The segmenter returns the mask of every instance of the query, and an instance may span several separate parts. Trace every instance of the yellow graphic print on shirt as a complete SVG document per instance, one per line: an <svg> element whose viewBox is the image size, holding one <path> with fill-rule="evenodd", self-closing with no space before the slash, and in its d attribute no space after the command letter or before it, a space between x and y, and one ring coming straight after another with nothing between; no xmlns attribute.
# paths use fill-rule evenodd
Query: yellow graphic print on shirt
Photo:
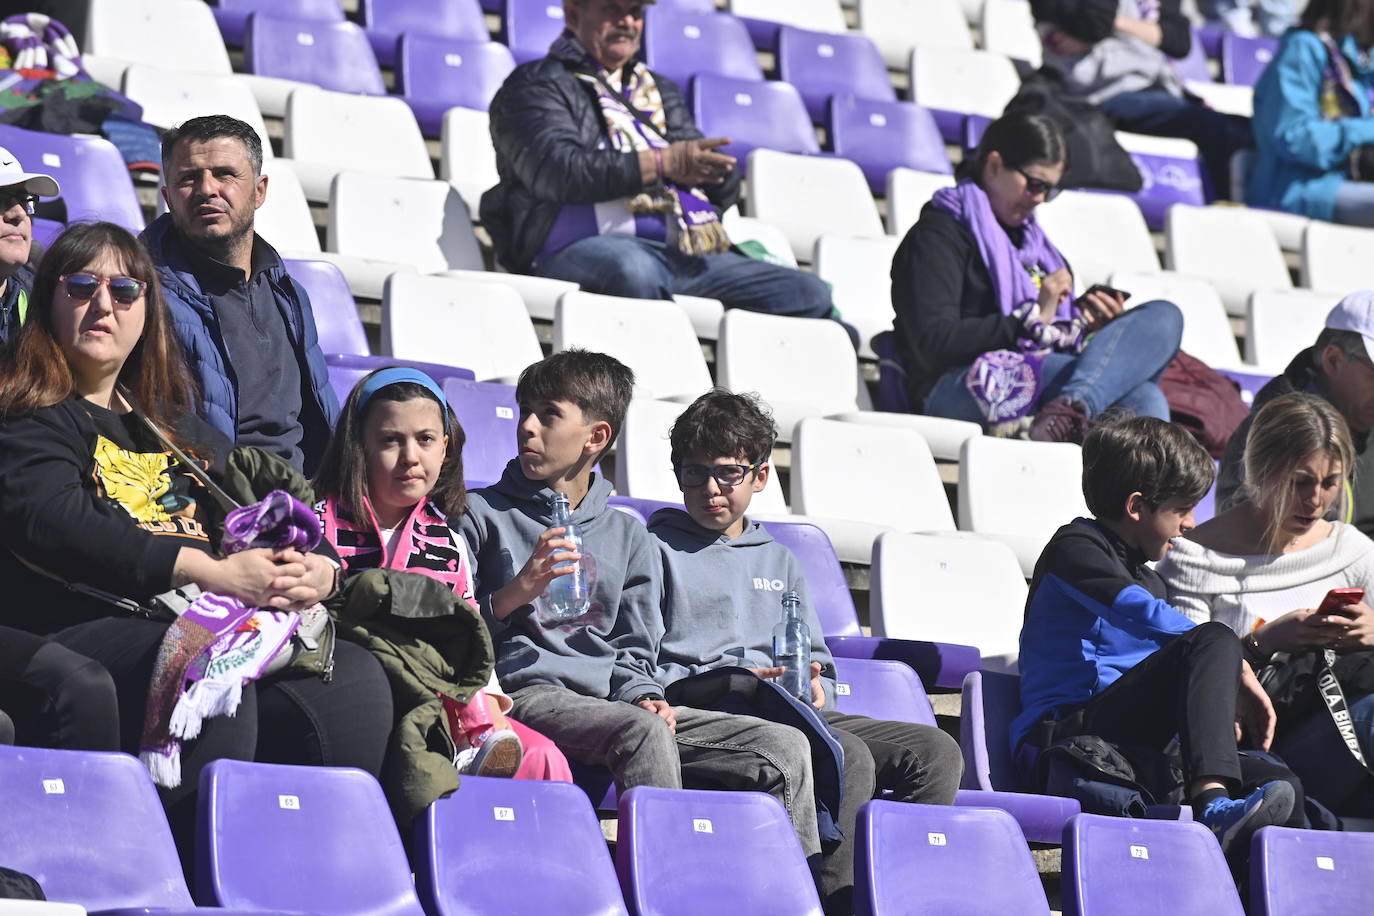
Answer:
<svg viewBox="0 0 1374 916"><path fill-rule="evenodd" d="M94 472L104 498L125 511L143 528L155 533L179 535L207 539L206 533L194 516L197 503L189 491L192 478L173 463L170 454L132 452L101 436L97 436Z"/></svg>

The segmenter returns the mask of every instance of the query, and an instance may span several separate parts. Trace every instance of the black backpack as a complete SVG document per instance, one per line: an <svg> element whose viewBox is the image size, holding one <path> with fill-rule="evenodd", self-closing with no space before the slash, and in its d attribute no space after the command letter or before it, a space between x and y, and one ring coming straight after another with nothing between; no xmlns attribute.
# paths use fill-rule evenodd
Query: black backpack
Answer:
<svg viewBox="0 0 1374 916"><path fill-rule="evenodd" d="M1143 182L1136 165L1116 140L1112 121L1095 106L1065 94L1060 77L1054 70L1041 69L1027 78L1006 108L1004 114L1019 112L1042 114L1055 122L1063 135L1067 146L1067 162L1061 185L1067 188L1092 188L1130 192L1140 191Z"/></svg>

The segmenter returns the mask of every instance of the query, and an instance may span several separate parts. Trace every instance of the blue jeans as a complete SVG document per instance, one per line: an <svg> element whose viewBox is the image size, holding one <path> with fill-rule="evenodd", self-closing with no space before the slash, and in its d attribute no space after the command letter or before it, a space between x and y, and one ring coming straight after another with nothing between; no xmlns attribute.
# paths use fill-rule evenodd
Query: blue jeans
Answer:
<svg viewBox="0 0 1374 916"><path fill-rule="evenodd" d="M1081 355L1053 353L1046 357L1042 369L1040 404L1062 395L1085 404L1092 418L1111 406L1121 406L1139 415L1170 419L1167 401L1156 383L1179 349L1184 318L1175 304L1157 299L1131 309L1091 336ZM965 383L968 366L946 371L936 382L925 402L925 414L984 423L984 419Z"/></svg>
<svg viewBox="0 0 1374 916"><path fill-rule="evenodd" d="M1160 88L1121 93L1102 102L1099 107L1121 130L1148 135L1190 139L1198 146L1215 197L1229 198L1229 164L1232 153L1253 146L1250 119L1218 112Z"/></svg>
<svg viewBox="0 0 1374 916"><path fill-rule="evenodd" d="M1374 183L1350 181L1340 183L1335 196L1333 218L1334 222L1347 225L1374 227Z"/></svg>
<svg viewBox="0 0 1374 916"><path fill-rule="evenodd" d="M1300 778L1307 793L1337 813L1354 817L1374 817L1374 796L1365 783L1367 776L1346 747L1329 715L1320 707L1275 743L1274 750ZM1361 747L1367 758L1374 750L1374 693L1361 696L1347 696L1351 715Z"/></svg>
<svg viewBox="0 0 1374 916"><path fill-rule="evenodd" d="M578 283L584 290L595 293L641 299L671 299L675 293L717 299L728 307L797 317L830 318L833 306L828 286L813 274L752 259L736 252L697 256L685 255L674 246L635 237L606 235L584 238L568 246L533 268L536 275Z"/></svg>

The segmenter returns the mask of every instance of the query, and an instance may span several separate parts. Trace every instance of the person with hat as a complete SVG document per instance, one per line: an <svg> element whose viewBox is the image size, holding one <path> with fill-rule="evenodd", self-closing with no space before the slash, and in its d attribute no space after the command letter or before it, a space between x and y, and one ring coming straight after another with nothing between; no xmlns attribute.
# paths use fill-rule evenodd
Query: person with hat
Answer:
<svg viewBox="0 0 1374 916"><path fill-rule="evenodd" d="M25 171L18 158L0 146L0 341L9 342L22 324L27 311L28 293L33 281L34 271L31 262L33 235L32 219L35 203L39 197L57 197L60 192L58 182L49 175Z"/></svg>
<svg viewBox="0 0 1374 916"><path fill-rule="evenodd" d="M1346 476L1345 493L1336 500L1328 517L1352 524L1366 535L1374 535L1374 448L1370 448L1370 432L1374 427L1374 289L1352 292L1332 309L1314 345L1299 352L1283 372L1266 384L1255 397L1250 416L1232 434L1220 465L1216 494L1217 511L1223 511L1246 501L1244 455L1246 439L1254 416L1270 401L1295 391L1312 393L1332 403L1350 428L1354 447L1354 466Z"/></svg>

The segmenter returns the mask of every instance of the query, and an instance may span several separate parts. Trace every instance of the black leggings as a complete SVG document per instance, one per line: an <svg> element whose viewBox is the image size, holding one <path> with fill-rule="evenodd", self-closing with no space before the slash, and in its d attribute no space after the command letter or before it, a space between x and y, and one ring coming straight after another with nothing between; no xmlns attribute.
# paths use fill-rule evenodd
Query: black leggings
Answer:
<svg viewBox="0 0 1374 916"><path fill-rule="evenodd" d="M13 734L8 738L24 745L95 751L119 750L119 724L115 685L106 669L99 663L42 636L0 626L0 706L12 721Z"/></svg>

